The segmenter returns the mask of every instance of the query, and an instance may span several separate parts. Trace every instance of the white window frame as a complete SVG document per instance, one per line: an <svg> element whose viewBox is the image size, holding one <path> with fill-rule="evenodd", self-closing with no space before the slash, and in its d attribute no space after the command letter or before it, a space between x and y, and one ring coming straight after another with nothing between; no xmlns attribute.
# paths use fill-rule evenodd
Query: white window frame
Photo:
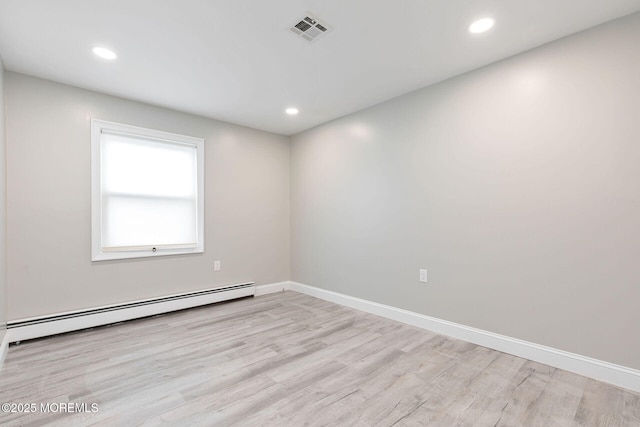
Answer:
<svg viewBox="0 0 640 427"><path fill-rule="evenodd" d="M102 120L91 119L91 161L92 189L92 261L98 261L185 254L204 253L204 139ZM160 142L168 142L196 147L197 185L197 231L196 235L197 239L195 247L181 247L177 245L163 247L159 246L142 249L127 248L117 249L109 248L105 250L102 244L102 204L101 181L101 136L103 130L109 133L117 133L148 140L156 140Z"/></svg>

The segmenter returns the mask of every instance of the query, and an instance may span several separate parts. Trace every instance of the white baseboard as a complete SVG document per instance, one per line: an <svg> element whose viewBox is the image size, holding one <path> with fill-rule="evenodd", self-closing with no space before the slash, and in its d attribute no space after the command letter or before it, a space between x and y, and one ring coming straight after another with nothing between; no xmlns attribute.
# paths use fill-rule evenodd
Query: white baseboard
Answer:
<svg viewBox="0 0 640 427"><path fill-rule="evenodd" d="M0 370L1 370L6 356L8 351L9 342L9 336L8 331L4 329L0 331L3 335L2 336L2 340L0 340Z"/></svg>
<svg viewBox="0 0 640 427"><path fill-rule="evenodd" d="M455 338L531 360L631 390L640 392L640 371L630 368L545 346L432 317L401 309L295 282L290 282L285 288L383 317L398 321L437 333Z"/></svg>
<svg viewBox="0 0 640 427"><path fill-rule="evenodd" d="M255 288L255 296L259 296L274 293L281 292L289 289L289 284L292 282L282 282L270 284L262 285L257 285Z"/></svg>
<svg viewBox="0 0 640 427"><path fill-rule="evenodd" d="M22 319L10 323L7 336L8 342L15 342L99 326L185 309L242 297L255 295L255 287L251 284L234 286L248 286L243 288L225 290L220 292L191 296L192 293L178 294L164 297L165 301L157 301L153 299L133 302L126 304L145 304L141 305L121 308L117 305L93 308L92 311L99 310L112 309L114 310L85 314L81 311L62 313L52 316L37 318ZM33 322L37 323L25 325L18 325L22 322ZM56 319L61 316L71 316L71 317ZM200 292L209 292L217 289L213 289ZM14 322L17 326L11 327Z"/></svg>

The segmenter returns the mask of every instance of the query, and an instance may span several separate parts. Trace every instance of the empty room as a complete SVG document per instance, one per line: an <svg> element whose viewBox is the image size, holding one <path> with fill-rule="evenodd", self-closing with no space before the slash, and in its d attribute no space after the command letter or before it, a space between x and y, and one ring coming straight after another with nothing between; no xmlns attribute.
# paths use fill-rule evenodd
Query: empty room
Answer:
<svg viewBox="0 0 640 427"><path fill-rule="evenodd" d="M7 426L545 426L640 426L640 0L414 0L400 1L330 0L216 1L194 0L0 0L0 425Z"/></svg>

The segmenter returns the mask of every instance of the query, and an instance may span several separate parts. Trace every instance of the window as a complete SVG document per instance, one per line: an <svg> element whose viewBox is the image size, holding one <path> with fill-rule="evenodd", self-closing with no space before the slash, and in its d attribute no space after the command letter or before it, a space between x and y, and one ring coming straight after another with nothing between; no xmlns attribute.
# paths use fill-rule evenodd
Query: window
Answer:
<svg viewBox="0 0 640 427"><path fill-rule="evenodd" d="M204 191L203 187L204 139L197 138L92 119L92 261L203 252Z"/></svg>

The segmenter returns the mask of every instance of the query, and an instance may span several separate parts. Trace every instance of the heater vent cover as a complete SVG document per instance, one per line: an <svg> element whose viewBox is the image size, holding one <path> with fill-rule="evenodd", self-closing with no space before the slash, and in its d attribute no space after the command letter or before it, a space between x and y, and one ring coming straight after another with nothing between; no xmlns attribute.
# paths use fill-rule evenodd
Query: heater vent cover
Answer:
<svg viewBox="0 0 640 427"><path fill-rule="evenodd" d="M297 21L290 29L291 32L309 42L312 42L330 30L330 27L325 23L309 15L307 15Z"/></svg>

